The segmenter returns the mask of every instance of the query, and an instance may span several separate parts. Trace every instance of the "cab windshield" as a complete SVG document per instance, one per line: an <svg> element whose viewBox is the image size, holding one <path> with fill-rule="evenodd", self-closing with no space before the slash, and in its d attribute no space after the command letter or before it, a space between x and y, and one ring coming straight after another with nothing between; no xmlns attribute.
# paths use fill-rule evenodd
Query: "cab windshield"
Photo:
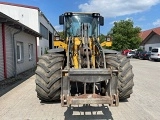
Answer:
<svg viewBox="0 0 160 120"><path fill-rule="evenodd" d="M91 15L83 15L85 14L79 15L80 14L76 15L76 14L72 16L68 16L65 18L66 22L65 28L67 33L66 32L67 36L81 36L82 26L82 25L86 24L84 25L87 25L88 31L88 36L93 36L97 37L98 35L98 18L91 17L93 16Z"/></svg>

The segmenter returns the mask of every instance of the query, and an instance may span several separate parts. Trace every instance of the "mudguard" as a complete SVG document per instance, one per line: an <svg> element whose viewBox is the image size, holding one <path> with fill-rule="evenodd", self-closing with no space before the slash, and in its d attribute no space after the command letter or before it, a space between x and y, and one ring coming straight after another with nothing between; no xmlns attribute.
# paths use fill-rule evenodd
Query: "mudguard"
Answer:
<svg viewBox="0 0 160 120"><path fill-rule="evenodd" d="M64 49L62 48L53 48L55 49L51 49L46 52L50 53L57 53L64 52Z"/></svg>
<svg viewBox="0 0 160 120"><path fill-rule="evenodd" d="M119 51L107 49L103 49L104 54L120 54L120 52Z"/></svg>

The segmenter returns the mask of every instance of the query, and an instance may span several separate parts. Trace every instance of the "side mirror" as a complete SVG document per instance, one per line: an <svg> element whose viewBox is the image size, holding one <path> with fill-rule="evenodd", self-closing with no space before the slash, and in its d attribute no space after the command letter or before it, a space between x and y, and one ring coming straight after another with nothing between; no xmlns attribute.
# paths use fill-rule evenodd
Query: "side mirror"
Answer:
<svg viewBox="0 0 160 120"><path fill-rule="evenodd" d="M100 16L99 19L99 23L102 27L104 24L104 17Z"/></svg>
<svg viewBox="0 0 160 120"><path fill-rule="evenodd" d="M59 17L59 24L62 25L64 24L64 16L62 15L60 16Z"/></svg>

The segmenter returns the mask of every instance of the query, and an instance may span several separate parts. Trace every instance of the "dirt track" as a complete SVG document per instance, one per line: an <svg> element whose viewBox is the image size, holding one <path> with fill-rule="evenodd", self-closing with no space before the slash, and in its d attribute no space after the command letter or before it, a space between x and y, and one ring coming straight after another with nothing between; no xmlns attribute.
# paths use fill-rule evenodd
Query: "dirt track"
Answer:
<svg viewBox="0 0 160 120"><path fill-rule="evenodd" d="M110 119L119 120L160 120L160 97L159 99L160 94L159 89L160 91L160 62L154 62L143 60L131 59L131 63L133 66L133 71L135 75L134 80L135 85L133 90L135 90L131 97L128 101L124 101L119 104L119 107L110 107L107 105L75 106L70 108L61 107L59 102L55 103L42 103L37 99L35 89L35 74L20 84L15 84L5 89L0 91L1 95L0 100L0 119L3 120L65 120L82 120L86 119L95 120L106 120Z"/></svg>

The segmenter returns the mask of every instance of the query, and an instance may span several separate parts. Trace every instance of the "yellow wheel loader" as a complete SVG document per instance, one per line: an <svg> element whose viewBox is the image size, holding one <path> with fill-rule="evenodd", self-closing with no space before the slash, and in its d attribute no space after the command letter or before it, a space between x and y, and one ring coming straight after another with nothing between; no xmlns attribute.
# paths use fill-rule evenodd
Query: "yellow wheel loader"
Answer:
<svg viewBox="0 0 160 120"><path fill-rule="evenodd" d="M59 17L59 21L60 25L63 25L65 37L65 39L61 40L57 37L54 41L54 49L48 50L48 54L41 56L37 64L36 75L36 90L38 98L43 101L48 101L61 100L61 105L64 106L84 104L108 104L112 106L118 106L119 102L119 99L125 99L129 98L132 91L133 85L134 87L133 78L132 67L129 60L124 56L123 56L116 51L102 48L102 44L99 43L100 27L104 25L104 18L98 13L86 13L66 12ZM110 42L109 46L112 44Z"/></svg>

